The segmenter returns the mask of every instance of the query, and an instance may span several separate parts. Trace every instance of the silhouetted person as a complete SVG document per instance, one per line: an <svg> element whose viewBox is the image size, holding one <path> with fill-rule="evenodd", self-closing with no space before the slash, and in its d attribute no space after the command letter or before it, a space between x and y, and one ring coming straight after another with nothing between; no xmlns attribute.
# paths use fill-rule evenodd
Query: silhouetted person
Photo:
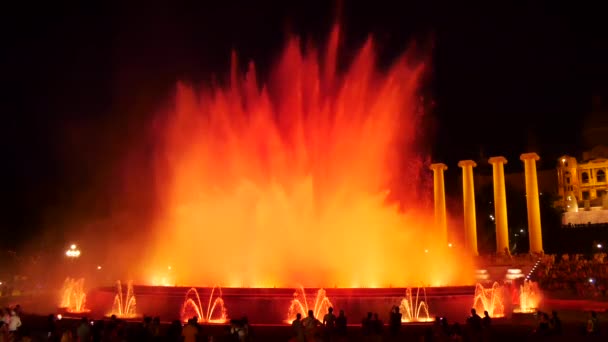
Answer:
<svg viewBox="0 0 608 342"><path fill-rule="evenodd" d="M372 312L368 312L366 317L362 320L361 327L362 327L361 331L363 336L370 336L372 332L372 326L373 314Z"/></svg>
<svg viewBox="0 0 608 342"><path fill-rule="evenodd" d="M448 336L446 332L444 332L444 327L443 323L444 319L441 317L437 316L434 323L432 328L431 329L434 339L439 340L443 338L445 336L443 335Z"/></svg>
<svg viewBox="0 0 608 342"><path fill-rule="evenodd" d="M168 341L175 342L181 341L182 335L182 325L180 321L178 320L174 320L169 327L167 333L167 337Z"/></svg>
<svg viewBox="0 0 608 342"><path fill-rule="evenodd" d="M372 322L371 326L372 330L372 335L379 336L381 336L383 333L383 322L379 319L379 315L376 313L374 313Z"/></svg>
<svg viewBox="0 0 608 342"><path fill-rule="evenodd" d="M345 315L344 310L340 310L338 317L336 319L336 333L338 336L345 337L347 333L347 318Z"/></svg>
<svg viewBox="0 0 608 342"><path fill-rule="evenodd" d="M538 327L537 332L539 335L543 335L545 336L549 334L550 330L550 325L549 318L548 314L544 313L540 313L540 319Z"/></svg>
<svg viewBox="0 0 608 342"><path fill-rule="evenodd" d="M247 335L247 326L244 319L233 319L232 321L231 319L230 334L233 336L233 340L237 341L241 341L245 339Z"/></svg>
<svg viewBox="0 0 608 342"><path fill-rule="evenodd" d="M91 340L91 329L90 324L87 318L88 317L84 317L82 318L81 319L80 324L77 329L77 336L79 340L79 341L88 342Z"/></svg>
<svg viewBox="0 0 608 342"><path fill-rule="evenodd" d="M187 324L186 324L182 330L182 334L183 340L185 342L196 342L198 337L199 333L196 320L194 319L189 319Z"/></svg>
<svg viewBox="0 0 608 342"><path fill-rule="evenodd" d="M306 340L304 329L304 326L301 318L301 314L297 312L296 319L292 321L292 327L294 336L297 342L305 342Z"/></svg>
<svg viewBox="0 0 608 342"><path fill-rule="evenodd" d="M389 328L391 336L398 336L400 332L401 326L402 314L401 314L398 306L394 306L390 314L389 324Z"/></svg>
<svg viewBox="0 0 608 342"><path fill-rule="evenodd" d="M55 315L51 314L47 316L47 335L48 341L51 341L56 342L60 340L60 336L58 331L57 330L57 326L55 321L56 319ZM0 341L2 340L1 338Z"/></svg>
<svg viewBox="0 0 608 342"><path fill-rule="evenodd" d="M491 317L489 315L488 311L484 311L484 316L482 320L482 326L485 328L490 328L491 324Z"/></svg>
<svg viewBox="0 0 608 342"><path fill-rule="evenodd" d="M479 316L474 308L472 308L471 311L471 315L467 320L467 324L470 330L474 332L478 332L481 331L482 327L482 320L480 316Z"/></svg>
<svg viewBox="0 0 608 342"><path fill-rule="evenodd" d="M105 329L105 322L102 320L97 320L91 329L92 341L95 342L101 342L103 338L103 333Z"/></svg>
<svg viewBox="0 0 608 342"><path fill-rule="evenodd" d="M462 330L460 324L456 322L452 327L451 329L450 336L450 341L458 342L463 340L463 335Z"/></svg>
<svg viewBox="0 0 608 342"><path fill-rule="evenodd" d="M552 330L553 333L557 335L561 335L562 331L562 326L561 321L558 316L556 310L552 311L552 316L550 322L550 326Z"/></svg>
<svg viewBox="0 0 608 342"><path fill-rule="evenodd" d="M314 317L314 313L312 309L308 311L308 316L304 319L303 320L303 324L305 329L305 333L307 340L313 341L314 338L317 333L318 327L322 324L319 320Z"/></svg>
<svg viewBox="0 0 608 342"><path fill-rule="evenodd" d="M599 333L599 322L597 318L597 315L595 311L591 311L589 319L587 323L587 327L586 330L588 335L598 335Z"/></svg>
<svg viewBox="0 0 608 342"><path fill-rule="evenodd" d="M333 309L334 308L330 307L328 309L328 313L324 315L323 321L325 340L329 340L334 334L335 333L336 317L333 313Z"/></svg>

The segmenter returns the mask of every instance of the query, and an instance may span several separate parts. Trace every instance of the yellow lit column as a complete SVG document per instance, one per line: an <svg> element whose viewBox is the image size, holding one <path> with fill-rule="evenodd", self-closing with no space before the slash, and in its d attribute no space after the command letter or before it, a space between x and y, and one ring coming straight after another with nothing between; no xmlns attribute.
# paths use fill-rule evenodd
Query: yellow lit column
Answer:
<svg viewBox="0 0 608 342"><path fill-rule="evenodd" d="M494 197L495 213L494 213L496 229L497 251L498 254L502 254L505 252L505 248L509 250L508 224L507 217L507 209L504 170L504 164L508 163L505 158L501 156L489 158L489 162L493 167L493 179Z"/></svg>
<svg viewBox="0 0 608 342"><path fill-rule="evenodd" d="M463 160L458 163L458 166L462 168L463 194L464 219L465 237L465 242L467 250L474 256L478 255L476 227L476 218L475 201L474 188L473 167L476 167L476 163L471 160Z"/></svg>
<svg viewBox="0 0 608 342"><path fill-rule="evenodd" d="M527 206L528 228L530 252L535 253L543 252L542 241L542 237L540 213L539 196L536 166L536 161L540 159L536 153L525 153L520 156L520 159L524 162L525 174L526 196Z"/></svg>
<svg viewBox="0 0 608 342"><path fill-rule="evenodd" d="M447 170L447 166L442 163L435 163L430 165L430 169L433 171L434 179L434 197L435 219L436 226L439 228L440 235L439 237L444 246L448 244L447 221L446 207L444 183L444 171Z"/></svg>

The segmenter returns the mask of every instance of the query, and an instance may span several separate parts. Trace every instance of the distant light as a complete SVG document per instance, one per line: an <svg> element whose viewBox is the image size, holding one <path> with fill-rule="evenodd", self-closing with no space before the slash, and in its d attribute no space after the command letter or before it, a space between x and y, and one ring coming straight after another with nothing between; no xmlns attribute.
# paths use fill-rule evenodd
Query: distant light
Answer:
<svg viewBox="0 0 608 342"><path fill-rule="evenodd" d="M97 270L101 270L102 268L102 266L98 265L97 268Z"/></svg>
<svg viewBox="0 0 608 342"><path fill-rule="evenodd" d="M525 231L522 229L520 229L520 232L523 233Z"/></svg>
<svg viewBox="0 0 608 342"><path fill-rule="evenodd" d="M72 258L79 257L81 253L80 250L75 250L71 249L65 252L66 256Z"/></svg>
<svg viewBox="0 0 608 342"><path fill-rule="evenodd" d="M168 270L171 270L173 268L170 266L168 266Z"/></svg>
<svg viewBox="0 0 608 342"><path fill-rule="evenodd" d="M0 285L2 285L3 284L0 280Z"/></svg>
<svg viewBox="0 0 608 342"><path fill-rule="evenodd" d="M70 248L71 250L75 250L76 248L76 244L71 244Z"/></svg>
<svg viewBox="0 0 608 342"><path fill-rule="evenodd" d="M593 278L589 278L588 282L589 280L589 283L594 283L594 279Z"/></svg>
<svg viewBox="0 0 608 342"><path fill-rule="evenodd" d="M489 217L493 222L495 220L494 216L490 214Z"/></svg>
<svg viewBox="0 0 608 342"><path fill-rule="evenodd" d="M62 315L61 314L57 314L57 319L60 320L62 319Z"/></svg>
<svg viewBox="0 0 608 342"><path fill-rule="evenodd" d="M448 243L448 247L451 247L449 248L453 247L453 244L452 243Z"/></svg>
<svg viewBox="0 0 608 342"><path fill-rule="evenodd" d="M602 244L598 244L595 246L599 249L602 249L603 247L603 245Z"/></svg>
<svg viewBox="0 0 608 342"><path fill-rule="evenodd" d="M542 196L543 194L541 191L539 195Z"/></svg>
<svg viewBox="0 0 608 342"><path fill-rule="evenodd" d="M424 252L427 253L429 252L428 249L425 249Z"/></svg>
<svg viewBox="0 0 608 342"><path fill-rule="evenodd" d="M562 163L565 163L566 160L567 159L563 158L561 159Z"/></svg>

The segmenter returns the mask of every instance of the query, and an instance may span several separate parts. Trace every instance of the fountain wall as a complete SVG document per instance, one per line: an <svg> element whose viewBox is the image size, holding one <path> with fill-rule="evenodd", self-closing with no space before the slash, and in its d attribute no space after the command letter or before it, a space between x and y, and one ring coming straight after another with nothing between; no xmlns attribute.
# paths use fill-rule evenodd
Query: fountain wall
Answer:
<svg viewBox="0 0 608 342"><path fill-rule="evenodd" d="M222 288L222 296L229 318L240 318L246 315L252 323L263 324L283 324L288 317L288 311L296 289L288 288ZM327 296L334 306L335 311L344 310L349 320L349 324L360 324L361 319L369 312L378 313L382 320L387 321L392 306L399 306L406 293L406 288L370 288L348 289L339 288L335 289L325 289ZM137 302L138 315L160 316L163 321L181 319L180 314L186 292L190 289L189 287L133 286ZM471 285L461 287L426 288L426 298L431 317L445 316L452 320L466 317L471 307L474 289ZM109 313L116 293L115 287L101 287L90 292L88 302L93 314L105 315ZM197 288L202 302L206 305L213 288ZM309 306L313 307L318 289L304 289L308 299Z"/></svg>

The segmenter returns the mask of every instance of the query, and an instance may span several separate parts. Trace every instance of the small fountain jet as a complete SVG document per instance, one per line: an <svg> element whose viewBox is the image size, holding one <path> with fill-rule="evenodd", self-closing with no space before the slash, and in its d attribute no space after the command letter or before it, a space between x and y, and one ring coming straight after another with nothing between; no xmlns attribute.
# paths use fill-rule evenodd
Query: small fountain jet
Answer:
<svg viewBox="0 0 608 342"><path fill-rule="evenodd" d="M77 279L69 277L65 279L63 287L61 291L62 295L61 303L59 308L65 309L66 312L73 313L85 313L91 311L85 308L86 300L86 293L84 290L84 278Z"/></svg>
<svg viewBox="0 0 608 342"><path fill-rule="evenodd" d="M126 294L123 294L122 285L120 281L117 281L117 293L115 297L110 315L114 315L120 318L132 318L137 317L136 308L136 301L133 288L132 281L127 282L127 289Z"/></svg>
<svg viewBox="0 0 608 342"><path fill-rule="evenodd" d="M491 288L486 289L479 283L476 284L474 297L473 308L475 308L477 312L482 313L487 310L490 317L504 317L503 291L503 287L496 282L494 282Z"/></svg>
<svg viewBox="0 0 608 342"><path fill-rule="evenodd" d="M308 311L312 310L316 318L318 318L326 313L330 307L333 307L332 303L326 295L326 291L323 289L318 290L313 306L309 308L307 297L304 288L301 287L295 291L289 308L286 322L289 324L296 319L296 315L299 313L304 317L308 316Z"/></svg>
<svg viewBox="0 0 608 342"><path fill-rule="evenodd" d="M429 309L427 304L426 291L423 287L422 292L423 298L420 298L420 288L418 288L415 297L413 295L412 288L407 288L405 298L403 298L400 304L400 309L402 312L402 322L426 322L433 321L429 313Z"/></svg>
<svg viewBox="0 0 608 342"><path fill-rule="evenodd" d="M186 293L184 302L181 309L181 318L184 322L193 317L197 317L199 322L210 323L224 323L228 320L226 307L222 298L222 292L220 287L218 286L212 288L207 305L206 312L204 309L198 292L196 288L190 288Z"/></svg>

